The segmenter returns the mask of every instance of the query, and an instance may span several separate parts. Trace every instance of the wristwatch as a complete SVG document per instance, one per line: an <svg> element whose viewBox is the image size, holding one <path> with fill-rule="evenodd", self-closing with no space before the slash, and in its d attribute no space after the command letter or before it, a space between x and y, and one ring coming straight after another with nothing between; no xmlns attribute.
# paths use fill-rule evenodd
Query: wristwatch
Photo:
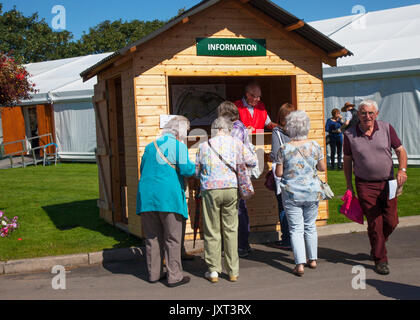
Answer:
<svg viewBox="0 0 420 320"><path fill-rule="evenodd" d="M403 171L404 172L408 171L405 169L407 168L400 168L399 170Z"/></svg>

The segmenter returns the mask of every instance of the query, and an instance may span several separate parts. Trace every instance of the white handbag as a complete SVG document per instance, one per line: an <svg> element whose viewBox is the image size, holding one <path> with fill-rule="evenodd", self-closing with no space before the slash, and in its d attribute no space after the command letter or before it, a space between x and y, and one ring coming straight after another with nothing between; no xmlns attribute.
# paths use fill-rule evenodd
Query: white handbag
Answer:
<svg viewBox="0 0 420 320"><path fill-rule="evenodd" d="M253 167L247 167L248 171L248 175L253 179L258 179L260 176L262 172L262 171L260 168L259 162L258 161L258 157L255 146L251 143L249 143L248 146L248 148L254 156L256 160L256 165Z"/></svg>
<svg viewBox="0 0 420 320"><path fill-rule="evenodd" d="M331 200L333 197L334 199L334 194L327 182L322 181L319 177L317 173L316 168L311 167L310 165L306 159L300 151L298 147L297 149L298 151L307 164L310 166L314 172L314 177L318 179L319 181L322 193L322 199L325 200Z"/></svg>

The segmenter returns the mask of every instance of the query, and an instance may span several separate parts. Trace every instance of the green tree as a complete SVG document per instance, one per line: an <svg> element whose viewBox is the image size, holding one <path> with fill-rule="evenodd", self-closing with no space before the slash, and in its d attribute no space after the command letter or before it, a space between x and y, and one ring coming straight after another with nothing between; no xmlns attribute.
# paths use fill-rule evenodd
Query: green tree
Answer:
<svg viewBox="0 0 420 320"><path fill-rule="evenodd" d="M82 55L87 54L110 52L116 51L126 46L139 40L164 25L164 21L157 20L149 21L144 21L134 20L129 22L120 20L112 21L107 20L90 29L88 33L84 33L81 38L77 43L78 50Z"/></svg>
<svg viewBox="0 0 420 320"><path fill-rule="evenodd" d="M7 52L12 52L15 59L20 63L26 63L44 61L71 57L77 54L77 45L71 41L73 37L72 33L67 31L56 32L51 29L44 19L39 19L38 14L35 13L27 17L25 16L15 8L3 13L1 2L0 4L0 51Z"/></svg>
<svg viewBox="0 0 420 320"><path fill-rule="evenodd" d="M6 12L2 12L2 5L0 2L0 52L11 52L18 63L26 63L68 58L78 56L116 51L143 38L152 32L164 25L167 21L156 20L150 21L145 21L133 20L129 22L118 20L112 22L108 20L100 23L82 35L81 39L74 41L72 32L66 31L55 32L51 29L44 19L39 19L38 14L35 13L27 17L17 10L16 7ZM185 7L178 11L178 15L185 11Z"/></svg>

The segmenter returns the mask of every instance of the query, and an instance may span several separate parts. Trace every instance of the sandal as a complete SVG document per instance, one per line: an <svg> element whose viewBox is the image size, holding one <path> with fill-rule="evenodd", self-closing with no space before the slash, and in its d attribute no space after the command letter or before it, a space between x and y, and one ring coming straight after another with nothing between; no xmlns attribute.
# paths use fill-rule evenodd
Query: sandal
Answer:
<svg viewBox="0 0 420 320"><path fill-rule="evenodd" d="M314 269L317 267L317 261L315 260L308 260L307 265L309 268Z"/></svg>
<svg viewBox="0 0 420 320"><path fill-rule="evenodd" d="M298 264L293 270L292 273L295 275L300 277L304 275L304 270L302 266L302 270L299 270Z"/></svg>

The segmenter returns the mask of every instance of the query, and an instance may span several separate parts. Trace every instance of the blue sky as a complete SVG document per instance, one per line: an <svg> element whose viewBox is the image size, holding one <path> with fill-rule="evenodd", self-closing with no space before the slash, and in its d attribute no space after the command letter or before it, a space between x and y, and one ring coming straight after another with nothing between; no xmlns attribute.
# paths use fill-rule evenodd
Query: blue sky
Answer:
<svg viewBox="0 0 420 320"><path fill-rule="evenodd" d="M83 31L88 32L89 28L92 27L105 20L110 20L112 21L120 19L129 21L134 19L143 20L153 20L155 19L166 20L176 15L179 9L184 8L189 8L200 2L199 0L127 0L114 1L92 0L0 0L3 5L3 11L8 11L14 6L26 16L36 12L52 27L53 19L57 14L52 13L53 6L61 5L65 8L66 14L66 30L72 32L76 41L83 33ZM308 0L271 0L284 9L307 22L318 20L350 15L352 14L352 9L358 5L364 7L366 12L386 9L417 4L420 4L420 0L324 0L320 1Z"/></svg>

